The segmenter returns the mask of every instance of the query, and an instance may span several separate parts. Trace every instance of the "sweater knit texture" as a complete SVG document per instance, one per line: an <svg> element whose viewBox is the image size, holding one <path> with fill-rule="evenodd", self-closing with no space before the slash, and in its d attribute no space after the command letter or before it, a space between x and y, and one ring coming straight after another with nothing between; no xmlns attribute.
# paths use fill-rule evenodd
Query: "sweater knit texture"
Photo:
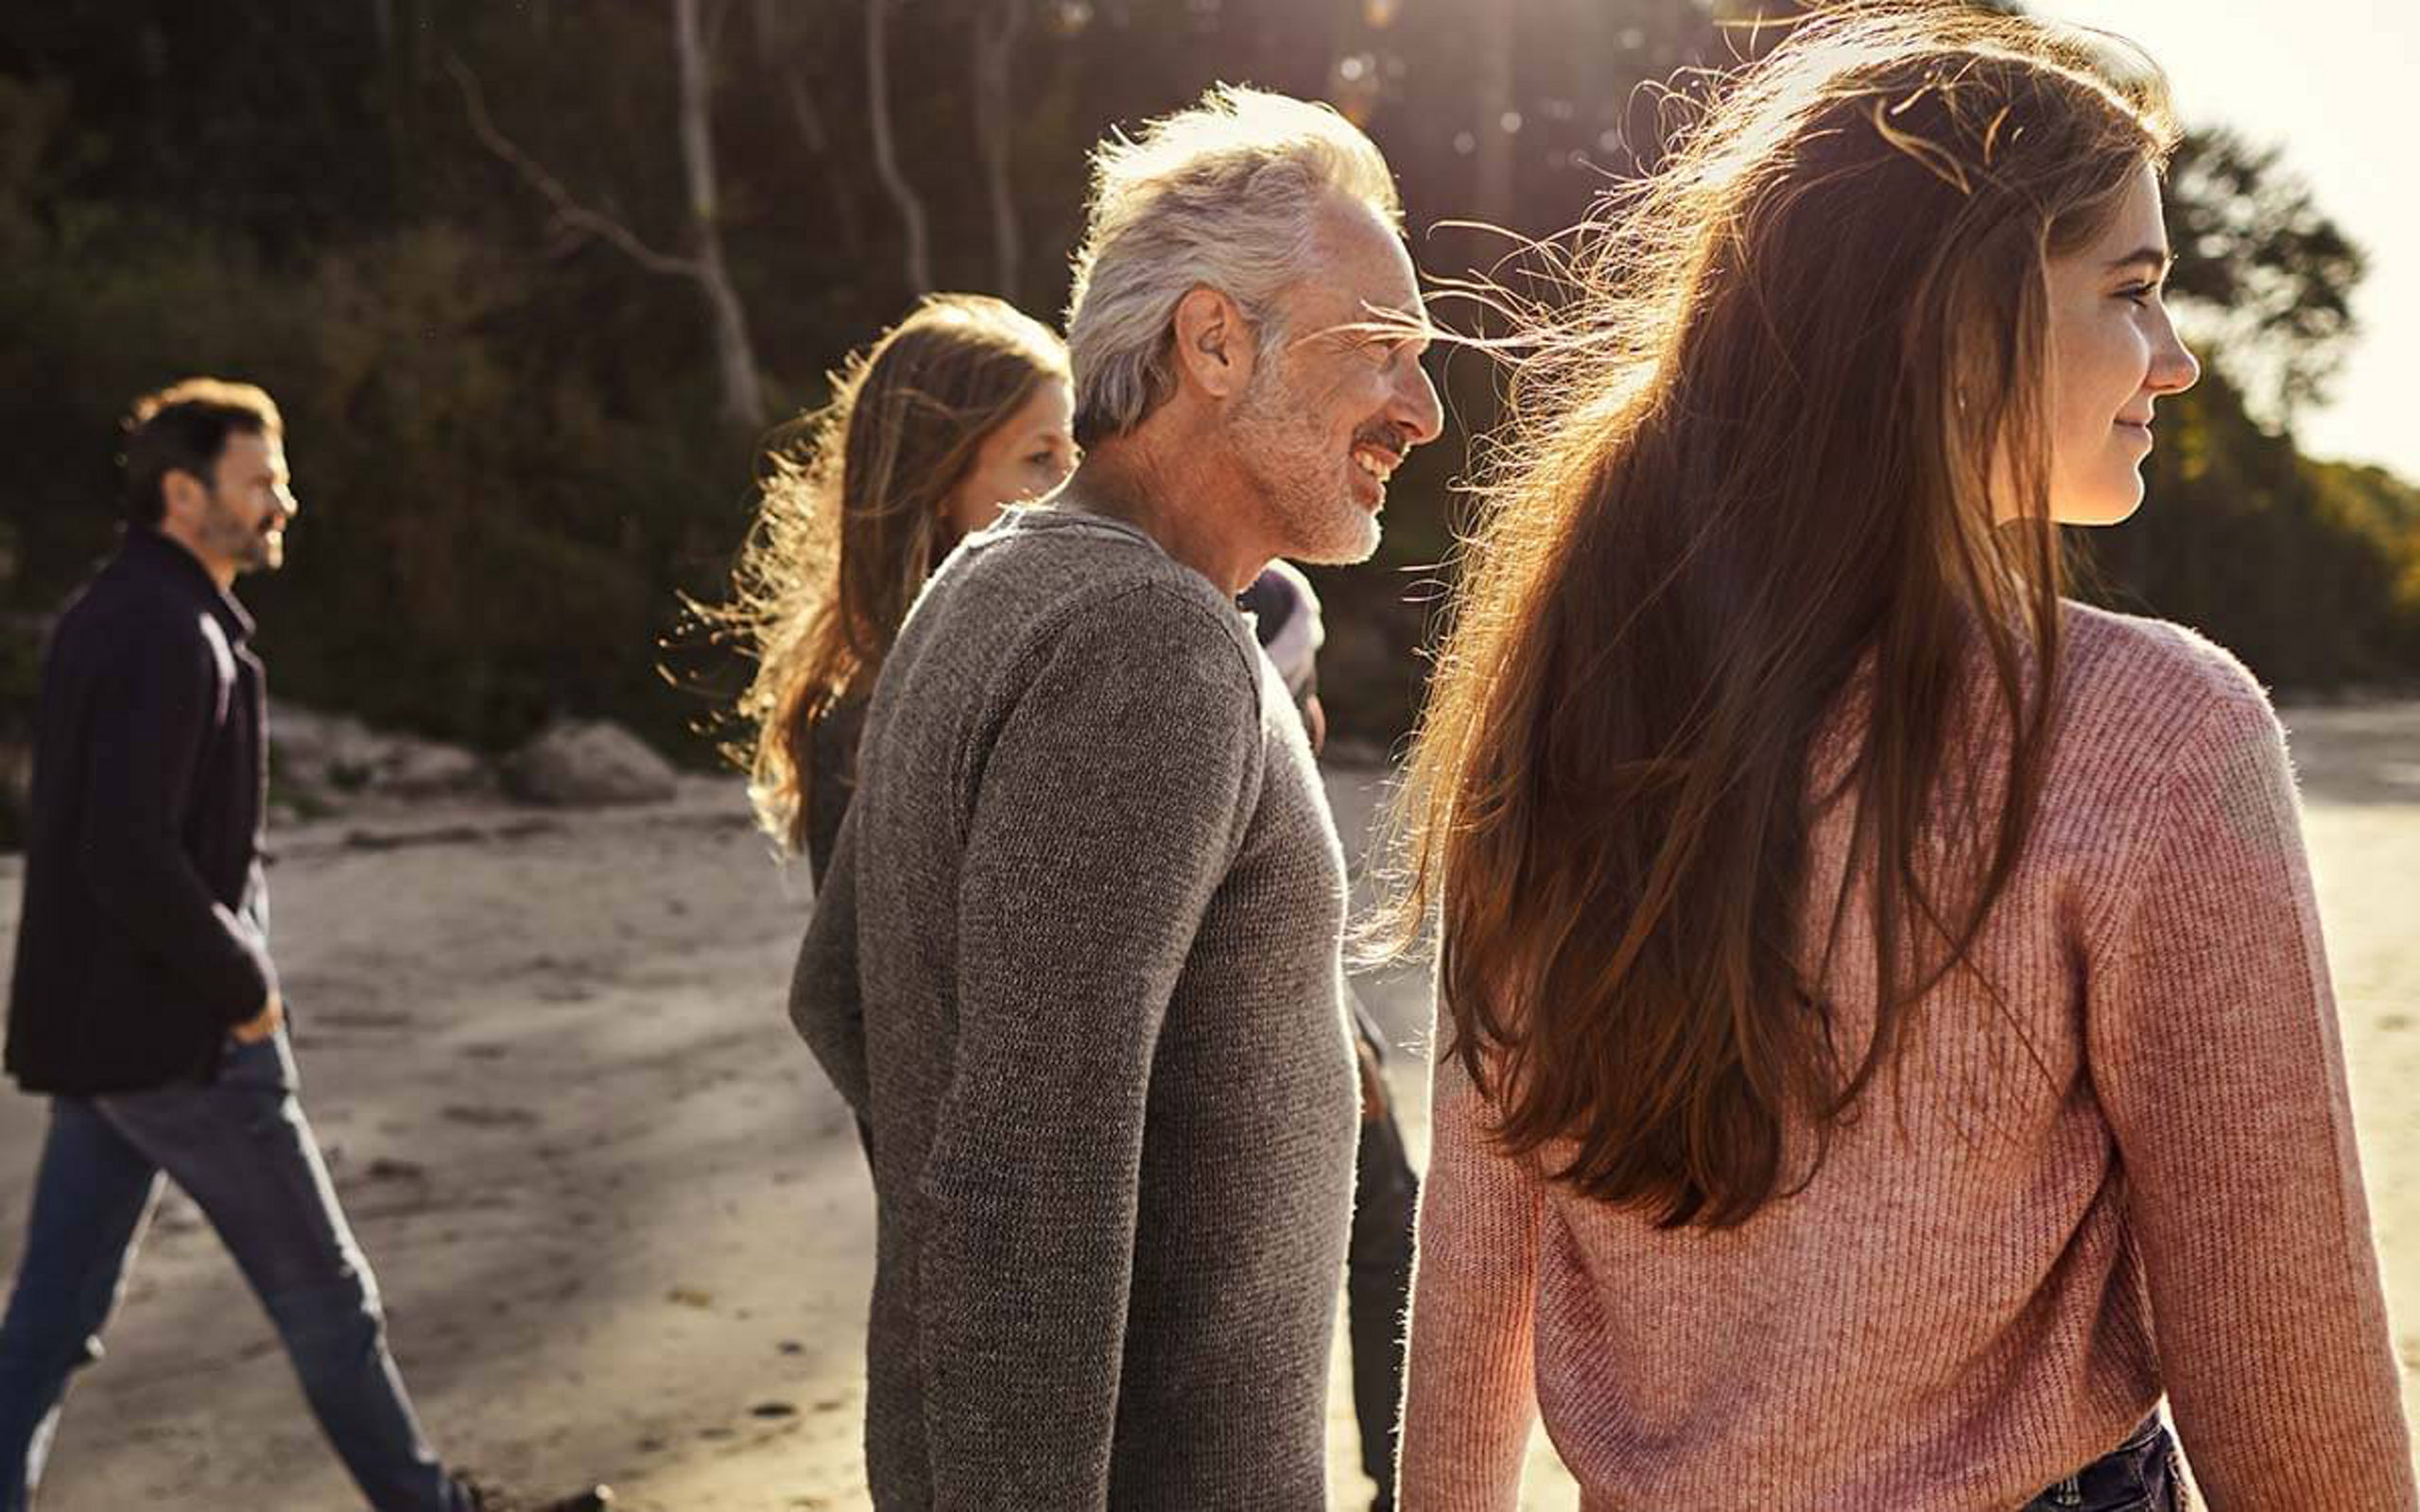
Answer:
<svg viewBox="0 0 2420 1512"><path fill-rule="evenodd" d="M2388 1512L2415 1505L2411 1455L2350 1115L2340 1036L2282 730L2256 682L2225 652L2176 627L2070 606L2052 752L2036 829L1969 962L1916 1004L1905 1057L1834 1137L1812 1183L1730 1230L1660 1229L1641 1211L1591 1201L1540 1177L1555 1151L1513 1160L1491 1141L1494 1110L1450 1057L1434 1068L1432 1167L1422 1206L1400 1487L1404 1512L1513 1508L1526 1438L1539 1415L1593 1512L1666 1507L2004 1512L2114 1448L2167 1395L2187 1460L2218 1512ZM1836 802L1810 821L1806 951L1812 972L1850 851L1851 803ZM1823 990L1857 1046L1872 1039L1871 944L1837 954ZM1852 712L1816 747L1814 788L1851 747ZM1985 791L2005 784L2005 758L1974 763ZM1842 946L1869 926L1853 907Z"/></svg>
<svg viewBox="0 0 2420 1512"><path fill-rule="evenodd" d="M1069 510L1024 508L962 542L922 594L874 685L851 802L793 981L791 1016L843 1095L870 1123L878 1221L869 1346L868 1471L875 1504L887 1508L1324 1507L1327 1370L1348 1226L1358 1106L1339 948L1346 896L1341 850L1299 717L1229 597L1128 524Z"/></svg>

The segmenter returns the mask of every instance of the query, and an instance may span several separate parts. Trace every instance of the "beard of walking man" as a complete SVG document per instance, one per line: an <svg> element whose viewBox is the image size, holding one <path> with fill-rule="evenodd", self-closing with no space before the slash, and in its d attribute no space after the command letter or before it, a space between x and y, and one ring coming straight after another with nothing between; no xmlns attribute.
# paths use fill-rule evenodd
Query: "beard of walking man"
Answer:
<svg viewBox="0 0 2420 1512"><path fill-rule="evenodd" d="M162 481L161 533L185 546L224 592L239 574L259 570L276 571L284 565L284 531L301 509L291 489L282 440L275 433L250 434L232 432L207 483L182 469L169 472Z"/></svg>

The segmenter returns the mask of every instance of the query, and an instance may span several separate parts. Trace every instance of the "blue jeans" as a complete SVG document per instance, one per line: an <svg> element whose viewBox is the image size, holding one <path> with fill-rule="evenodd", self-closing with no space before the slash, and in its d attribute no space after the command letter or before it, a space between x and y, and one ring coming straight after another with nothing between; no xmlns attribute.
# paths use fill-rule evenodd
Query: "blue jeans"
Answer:
<svg viewBox="0 0 2420 1512"><path fill-rule="evenodd" d="M2021 1512L2180 1512L2184 1505L2183 1477L2179 1471L2175 1445L2156 1414L2143 1422L2118 1449L2036 1496Z"/></svg>
<svg viewBox="0 0 2420 1512"><path fill-rule="evenodd" d="M283 1031L256 1044L226 1046L217 1081L89 1098L55 1097L35 1186L26 1246L0 1334L0 1512L25 1512L40 1477L70 1375L101 1355L100 1333L122 1290L135 1245L155 1204L164 1172L193 1198L215 1228L276 1325L318 1422L377 1512L456 1512L465 1502L424 1441L388 1349L375 1281L347 1226L301 1106L292 1054Z"/></svg>

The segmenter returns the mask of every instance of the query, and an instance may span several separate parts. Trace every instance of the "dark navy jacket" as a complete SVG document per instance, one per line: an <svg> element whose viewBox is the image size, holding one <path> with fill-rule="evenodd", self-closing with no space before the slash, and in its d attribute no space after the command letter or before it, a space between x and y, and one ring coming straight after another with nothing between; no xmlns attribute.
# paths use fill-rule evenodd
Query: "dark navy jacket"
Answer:
<svg viewBox="0 0 2420 1512"><path fill-rule="evenodd" d="M21 919L9 1015L5 1067L26 1091L78 1095L131 1091L212 1076L226 1031L259 1014L276 980L267 948L267 899L260 862L266 783L265 683L260 662L247 647L251 620L182 547L147 528L130 526L119 553L63 611L43 661Z"/></svg>

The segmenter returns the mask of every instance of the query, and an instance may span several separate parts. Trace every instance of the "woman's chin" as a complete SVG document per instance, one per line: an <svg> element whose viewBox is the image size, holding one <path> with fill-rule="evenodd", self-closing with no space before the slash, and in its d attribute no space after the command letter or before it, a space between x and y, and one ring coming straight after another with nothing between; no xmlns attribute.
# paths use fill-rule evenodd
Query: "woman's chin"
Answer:
<svg viewBox="0 0 2420 1512"><path fill-rule="evenodd" d="M2145 490L2140 477L2129 471L2126 477L2095 489L2066 490L2054 500L2052 514L2056 524L2082 526L2108 526L2124 523L2135 513L2143 502Z"/></svg>

